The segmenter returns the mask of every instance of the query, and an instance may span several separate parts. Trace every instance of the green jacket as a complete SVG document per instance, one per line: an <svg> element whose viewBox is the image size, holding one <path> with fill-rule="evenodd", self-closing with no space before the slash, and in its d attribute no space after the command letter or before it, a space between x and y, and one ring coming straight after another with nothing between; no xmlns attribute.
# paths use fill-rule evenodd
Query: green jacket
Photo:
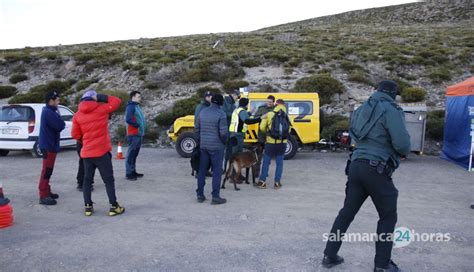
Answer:
<svg viewBox="0 0 474 272"><path fill-rule="evenodd" d="M407 155L411 149L410 137L406 128L405 121L404 112L389 95L378 91L373 94L364 104L355 111L351 119L350 134L351 138L356 142L356 148L352 155L352 160L361 159L384 161L391 161L396 169L399 165L400 161L400 155Z"/></svg>
<svg viewBox="0 0 474 272"><path fill-rule="evenodd" d="M270 131L275 113L277 113L281 110L283 110L286 114L287 112L286 107L282 105L277 105L274 109L273 111L267 113L266 117L262 119L259 128L261 132L266 134L266 133ZM283 143L287 143L287 139L285 139L281 142L278 140L273 139L270 135L266 135L266 143L272 144Z"/></svg>

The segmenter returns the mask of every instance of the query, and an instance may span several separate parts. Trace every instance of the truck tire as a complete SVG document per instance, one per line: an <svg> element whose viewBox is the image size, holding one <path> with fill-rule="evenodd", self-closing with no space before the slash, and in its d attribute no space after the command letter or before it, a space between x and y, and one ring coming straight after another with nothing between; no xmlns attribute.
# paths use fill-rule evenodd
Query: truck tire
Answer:
<svg viewBox="0 0 474 272"><path fill-rule="evenodd" d="M31 152L32 156L36 158L42 158L43 156L43 154L39 147L39 141L36 141Z"/></svg>
<svg viewBox="0 0 474 272"><path fill-rule="evenodd" d="M9 150L1 149L0 150L0 156L2 156L3 157L8 155L9 154Z"/></svg>
<svg viewBox="0 0 474 272"><path fill-rule="evenodd" d="M291 159L296 155L298 148L298 143L294 136L292 135L290 135L288 139L286 148L285 153L284 159L287 160Z"/></svg>
<svg viewBox="0 0 474 272"><path fill-rule="evenodd" d="M197 145L197 140L193 132L184 132L178 136L175 147L179 155L185 158L190 158L192 154L192 152Z"/></svg>

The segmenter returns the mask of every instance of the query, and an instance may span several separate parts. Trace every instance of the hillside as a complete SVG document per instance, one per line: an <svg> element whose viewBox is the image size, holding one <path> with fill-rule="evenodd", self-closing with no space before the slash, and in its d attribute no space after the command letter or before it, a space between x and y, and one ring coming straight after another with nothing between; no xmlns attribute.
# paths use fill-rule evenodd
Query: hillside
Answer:
<svg viewBox="0 0 474 272"><path fill-rule="evenodd" d="M323 98L324 112L348 115L350 106L364 100L373 90L373 86L382 79L389 78L397 80L404 88L413 87L423 88L427 96L415 94L415 98L422 99L433 109L443 108L445 87L471 76L474 72L474 49L473 10L471 1L432 1L425 3L419 2L410 4L355 11L282 25L245 33L225 33L124 41L0 51L0 86L14 86L18 93L12 98L4 98L0 103L41 100L41 93L52 87L62 91L66 98L65 103L75 109L78 98L86 88L94 88L126 96L125 92L133 90L143 91L145 100L144 107L149 122L155 126L150 134L150 139L157 138L156 116L160 125L168 125L176 116L192 112L193 105L198 99L195 95L198 87L217 88L224 91L247 85L254 91L319 91ZM405 99L414 99L411 90L406 92ZM0 99L6 96L4 87L0 87ZM115 116L116 120L122 122L122 116ZM173 103L179 100L177 106L173 110ZM44 85L53 80L60 81ZM123 134L123 127L118 132Z"/></svg>

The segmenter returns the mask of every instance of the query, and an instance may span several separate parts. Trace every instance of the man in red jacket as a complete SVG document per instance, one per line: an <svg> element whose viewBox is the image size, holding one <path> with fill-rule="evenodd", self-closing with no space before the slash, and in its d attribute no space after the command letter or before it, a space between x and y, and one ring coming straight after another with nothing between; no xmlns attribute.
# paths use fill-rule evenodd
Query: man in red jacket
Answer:
<svg viewBox="0 0 474 272"><path fill-rule="evenodd" d="M83 145L80 156L84 159L85 174L83 188L83 193L85 205L85 215L90 216L94 213L91 195L92 180L94 176L95 168L99 169L100 174L105 184L107 193L111 207L109 211L109 216L115 216L123 213L125 209L119 205L116 199L111 153L112 148L110 138L108 131L108 122L109 114L118 109L122 101L117 97L98 94L93 90L89 90L82 96L78 111L73 117L72 137L77 140L81 141Z"/></svg>

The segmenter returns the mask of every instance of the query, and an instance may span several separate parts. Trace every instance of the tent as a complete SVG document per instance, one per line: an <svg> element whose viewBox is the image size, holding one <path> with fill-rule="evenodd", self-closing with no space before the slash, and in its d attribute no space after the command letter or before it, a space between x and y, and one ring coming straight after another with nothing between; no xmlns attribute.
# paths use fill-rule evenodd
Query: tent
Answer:
<svg viewBox="0 0 474 272"><path fill-rule="evenodd" d="M474 126L474 76L462 82L448 87L446 93L446 110L444 130L444 140L441 158L445 159L463 167L463 168L468 169L470 165L471 155L473 151L472 143L474 135L472 137Z"/></svg>

